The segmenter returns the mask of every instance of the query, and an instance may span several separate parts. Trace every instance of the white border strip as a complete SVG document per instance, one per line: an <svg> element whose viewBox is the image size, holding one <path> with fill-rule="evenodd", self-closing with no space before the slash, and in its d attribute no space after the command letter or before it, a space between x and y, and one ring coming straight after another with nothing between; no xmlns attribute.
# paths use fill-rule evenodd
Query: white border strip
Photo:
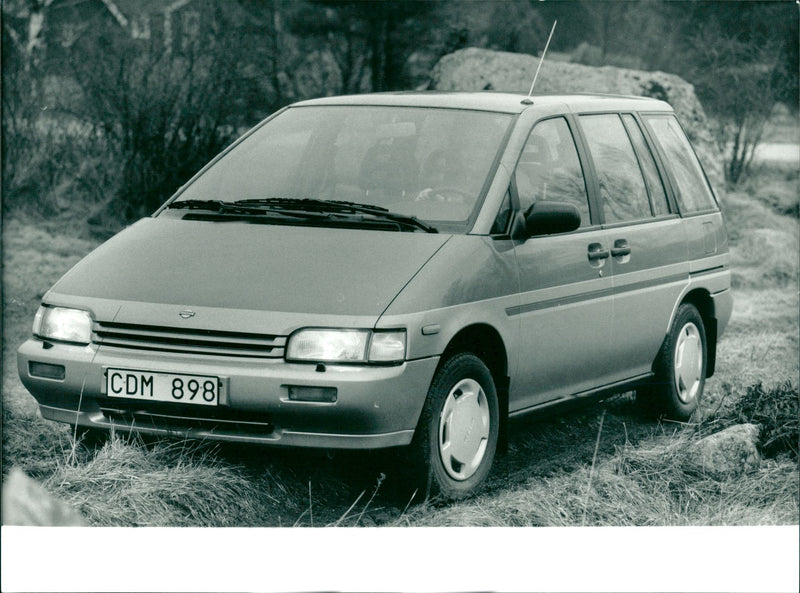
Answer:
<svg viewBox="0 0 800 593"><path fill-rule="evenodd" d="M800 529L796 526L779 527L563 528L486 528L258 529L38 528L2 527L2 591L423 591L616 591L774 591L798 591Z"/></svg>

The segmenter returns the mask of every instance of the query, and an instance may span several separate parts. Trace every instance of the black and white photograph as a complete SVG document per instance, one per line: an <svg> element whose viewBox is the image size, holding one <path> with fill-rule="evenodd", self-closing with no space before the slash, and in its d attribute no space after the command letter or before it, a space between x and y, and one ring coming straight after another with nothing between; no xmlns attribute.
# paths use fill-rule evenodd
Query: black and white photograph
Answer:
<svg viewBox="0 0 800 593"><path fill-rule="evenodd" d="M2 0L2 589L10 591L795 591L800 587L800 120L798 2L726 0Z"/></svg>

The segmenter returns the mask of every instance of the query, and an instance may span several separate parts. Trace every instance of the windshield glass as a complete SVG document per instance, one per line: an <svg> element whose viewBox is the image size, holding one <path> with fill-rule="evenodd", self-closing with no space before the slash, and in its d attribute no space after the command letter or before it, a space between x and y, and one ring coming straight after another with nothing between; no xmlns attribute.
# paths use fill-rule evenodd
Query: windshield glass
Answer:
<svg viewBox="0 0 800 593"><path fill-rule="evenodd" d="M262 200L272 198L346 201L383 207L391 212L428 221L443 230L465 231L475 209L512 117L507 114L463 110L372 106L317 106L291 108L267 123L246 139L186 188L177 200Z"/></svg>

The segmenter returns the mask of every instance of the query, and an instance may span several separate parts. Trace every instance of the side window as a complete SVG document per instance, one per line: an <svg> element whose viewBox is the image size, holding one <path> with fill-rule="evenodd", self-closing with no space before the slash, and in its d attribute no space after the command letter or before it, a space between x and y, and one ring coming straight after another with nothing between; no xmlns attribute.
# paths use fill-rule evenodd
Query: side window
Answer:
<svg viewBox="0 0 800 593"><path fill-rule="evenodd" d="M672 115L651 115L644 118L667 159L666 166L671 173L677 188L678 200L683 212L692 212L717 208L716 204L697 158L676 118Z"/></svg>
<svg viewBox="0 0 800 593"><path fill-rule="evenodd" d="M643 219L652 216L643 176L629 138L618 114L580 116L581 122L597 173L605 222L610 223Z"/></svg>
<svg viewBox="0 0 800 593"><path fill-rule="evenodd" d="M581 227L590 225L590 216L585 181L572 134L565 119L560 117L543 121L535 126L526 143L515 172L515 180L522 212L524 212L536 201L553 201L566 202L575 205L581 215Z"/></svg>
<svg viewBox="0 0 800 593"><path fill-rule="evenodd" d="M668 214L669 210L666 194L651 151L638 124L633 116L625 113L622 117L631 139L636 150L649 192L654 215L658 216Z"/></svg>

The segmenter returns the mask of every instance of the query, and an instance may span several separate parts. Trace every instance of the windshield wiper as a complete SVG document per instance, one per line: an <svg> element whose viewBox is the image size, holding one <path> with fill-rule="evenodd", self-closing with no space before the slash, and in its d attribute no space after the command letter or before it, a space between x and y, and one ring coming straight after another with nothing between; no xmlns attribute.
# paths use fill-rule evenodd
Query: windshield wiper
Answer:
<svg viewBox="0 0 800 593"><path fill-rule="evenodd" d="M188 200L178 201L170 203L167 207L169 209L195 209L210 210L220 212L224 210L225 205L230 203L219 200L202 200L192 199Z"/></svg>
<svg viewBox="0 0 800 593"><path fill-rule="evenodd" d="M243 216L263 216L267 214L274 214L282 217L301 218L307 218L309 214L280 210L266 210L256 205L248 205L244 203L229 202L220 200L199 200L193 199L173 202L166 207L169 209L182 209L211 211L218 215L223 215L233 217L238 215Z"/></svg>
<svg viewBox="0 0 800 593"><path fill-rule="evenodd" d="M263 199L253 199L239 200L233 203L247 205L261 205L279 208L287 208L300 209L314 211L337 212L367 212L371 213L376 212L387 213L388 209L379 206L354 202L334 200L327 200L304 198L265 198Z"/></svg>
<svg viewBox="0 0 800 593"><path fill-rule="evenodd" d="M407 228L418 229L431 233L439 232L436 228L425 223L413 216L409 216L391 212L385 208L378 206L345 201L292 198L267 198L265 199L256 199L238 200L232 204L248 207L261 206L272 211L297 213L302 212L309 212L331 214L365 214L377 219L390 221Z"/></svg>

